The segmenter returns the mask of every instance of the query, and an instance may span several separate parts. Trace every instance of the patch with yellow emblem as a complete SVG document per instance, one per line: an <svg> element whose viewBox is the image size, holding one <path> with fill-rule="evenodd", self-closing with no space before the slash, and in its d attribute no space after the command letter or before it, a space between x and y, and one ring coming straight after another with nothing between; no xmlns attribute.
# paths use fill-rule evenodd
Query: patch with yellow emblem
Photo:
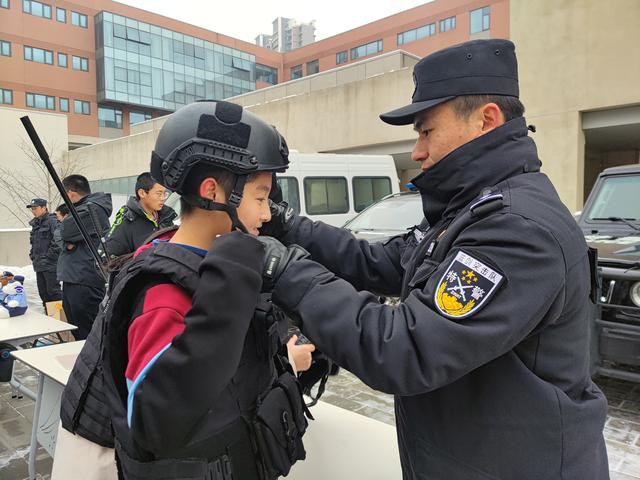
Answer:
<svg viewBox="0 0 640 480"><path fill-rule="evenodd" d="M435 291L435 304L440 313L450 318L465 318L478 311L483 304L487 302L503 280L503 275L488 266L484 263L461 251L459 251L443 275Z"/></svg>

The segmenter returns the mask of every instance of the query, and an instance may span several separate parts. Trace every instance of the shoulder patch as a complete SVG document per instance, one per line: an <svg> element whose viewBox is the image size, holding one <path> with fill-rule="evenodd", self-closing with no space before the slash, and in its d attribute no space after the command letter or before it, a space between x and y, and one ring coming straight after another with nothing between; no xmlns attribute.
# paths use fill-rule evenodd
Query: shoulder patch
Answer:
<svg viewBox="0 0 640 480"><path fill-rule="evenodd" d="M491 297L503 280L504 276L484 263L470 255L460 250L445 271L436 288L434 296L434 302L439 312L449 318L456 319L468 317L479 310Z"/></svg>

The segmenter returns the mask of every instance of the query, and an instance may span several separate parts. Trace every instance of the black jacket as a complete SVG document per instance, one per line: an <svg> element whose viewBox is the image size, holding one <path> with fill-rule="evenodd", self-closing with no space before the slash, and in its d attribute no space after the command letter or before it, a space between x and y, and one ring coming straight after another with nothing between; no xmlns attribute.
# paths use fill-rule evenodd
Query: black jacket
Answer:
<svg viewBox="0 0 640 480"><path fill-rule="evenodd" d="M54 240L54 232L58 226L58 222L54 214L46 214L40 217L32 219L29 223L32 228L30 236L31 247L29 256L33 264L34 271L39 272L55 271L60 251L60 247Z"/></svg>
<svg viewBox="0 0 640 480"><path fill-rule="evenodd" d="M82 236L80 231L72 215L68 215L63 221L60 228L61 238L65 245L60 255L59 280L64 282L89 285L98 287L104 285L104 280L97 269L92 255ZM100 237L106 234L109 228L109 219L112 209L111 198L110 194L100 192L91 194L83 198L75 204L76 209L96 248L100 246ZM66 247L71 245L72 249Z"/></svg>
<svg viewBox="0 0 640 480"><path fill-rule="evenodd" d="M176 212L171 208L165 205L158 213L158 217L157 222L149 218L142 209L138 201L135 197L130 197L126 205L121 208L118 212L106 240L106 247L110 258L112 258L133 252L154 232L164 228L172 226L174 220L177 216Z"/></svg>
<svg viewBox="0 0 640 480"><path fill-rule="evenodd" d="M607 410L606 398L589 377L590 280L587 247L582 234L547 177L540 172L536 148L521 117L462 146L414 180L423 197L424 213L432 228L418 229L379 245L356 240L349 232L304 219L284 241L304 246L319 264L307 259L289 266L276 285L272 300L290 314L303 319L303 332L325 353L375 389L396 394L396 420L404 479L600 480L609 478L606 450L602 432ZM469 215L470 224L447 239L445 231L459 215ZM377 297L363 290L403 297L399 307L380 305ZM498 200L492 209L477 208L472 216L470 205L487 201L489 194ZM457 302L455 291L466 292L464 301Z"/></svg>

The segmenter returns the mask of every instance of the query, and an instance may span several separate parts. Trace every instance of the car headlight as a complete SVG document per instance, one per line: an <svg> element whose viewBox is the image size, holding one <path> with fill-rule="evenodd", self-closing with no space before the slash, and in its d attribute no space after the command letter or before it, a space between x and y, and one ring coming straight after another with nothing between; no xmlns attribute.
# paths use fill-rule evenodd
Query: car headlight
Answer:
<svg viewBox="0 0 640 480"><path fill-rule="evenodd" d="M630 298L633 303L638 307L640 307L640 282L636 282L631 285L630 290Z"/></svg>

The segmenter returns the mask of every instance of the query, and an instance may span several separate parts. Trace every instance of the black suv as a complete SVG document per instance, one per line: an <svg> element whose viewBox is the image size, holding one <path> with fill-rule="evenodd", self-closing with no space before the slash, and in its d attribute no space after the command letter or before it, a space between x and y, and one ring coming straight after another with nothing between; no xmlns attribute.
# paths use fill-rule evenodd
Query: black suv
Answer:
<svg viewBox="0 0 640 480"><path fill-rule="evenodd" d="M595 332L592 352L593 373L640 382L640 164L605 169L599 176L588 198L584 208L577 220L584 233L588 244L598 250L598 271L599 287L595 323Z"/></svg>

